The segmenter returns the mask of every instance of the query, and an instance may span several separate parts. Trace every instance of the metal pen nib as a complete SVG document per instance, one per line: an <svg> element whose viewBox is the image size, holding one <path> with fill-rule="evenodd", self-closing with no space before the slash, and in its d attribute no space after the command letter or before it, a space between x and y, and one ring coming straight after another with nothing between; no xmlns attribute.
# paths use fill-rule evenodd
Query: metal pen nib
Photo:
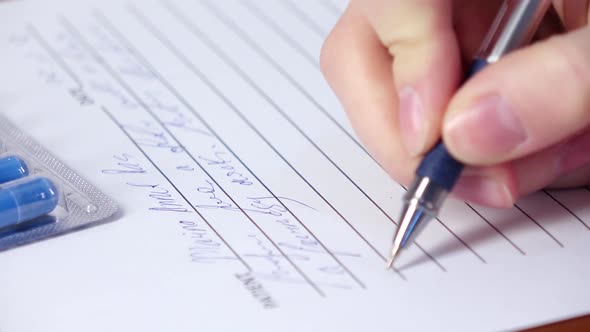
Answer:
<svg viewBox="0 0 590 332"><path fill-rule="evenodd" d="M386 269L388 269L392 268L394 261L397 256L399 252L400 247L394 245L392 248L390 255L390 257L387 263Z"/></svg>
<svg viewBox="0 0 590 332"><path fill-rule="evenodd" d="M391 268L396 258L402 249L412 242L415 237L422 228L421 226L427 223L431 219L435 218L447 194L447 190L433 182L427 177L421 177L415 181L404 196L404 206L398 226L398 227L393 239L393 244L389 259L387 263L387 269Z"/></svg>

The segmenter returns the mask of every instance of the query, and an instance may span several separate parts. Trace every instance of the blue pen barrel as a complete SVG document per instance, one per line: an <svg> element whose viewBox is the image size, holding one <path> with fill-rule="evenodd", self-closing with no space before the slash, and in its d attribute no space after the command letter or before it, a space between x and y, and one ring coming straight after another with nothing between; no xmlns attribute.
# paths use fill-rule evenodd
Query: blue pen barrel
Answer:
<svg viewBox="0 0 590 332"><path fill-rule="evenodd" d="M426 155L418 167L416 173L417 177L427 177L447 191L450 192L458 180L464 167L464 165L451 156L443 142L439 141L435 147ZM465 78L465 80L473 76L489 64L485 59L475 58Z"/></svg>
<svg viewBox="0 0 590 332"><path fill-rule="evenodd" d="M16 156L8 156L0 158L0 184L16 180L29 175L29 169L25 162L20 158Z"/></svg>
<svg viewBox="0 0 590 332"><path fill-rule="evenodd" d="M418 177L427 177L447 191L450 192L459 178L464 167L464 165L453 158L446 148L443 142L441 140L425 157L420 164L416 172Z"/></svg>
<svg viewBox="0 0 590 332"><path fill-rule="evenodd" d="M56 186L48 179L41 177L34 177L29 179L25 179L0 186L0 228L17 225L17 224L28 221L47 214L54 210L58 203L58 192Z"/></svg>

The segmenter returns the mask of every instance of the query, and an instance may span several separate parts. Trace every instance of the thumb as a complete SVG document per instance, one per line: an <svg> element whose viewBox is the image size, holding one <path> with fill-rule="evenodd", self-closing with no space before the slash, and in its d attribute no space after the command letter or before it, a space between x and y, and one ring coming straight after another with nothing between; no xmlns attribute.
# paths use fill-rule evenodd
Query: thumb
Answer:
<svg viewBox="0 0 590 332"><path fill-rule="evenodd" d="M469 164L493 164L516 159L551 146L575 134L590 124L590 27L564 34L514 52L482 71L462 87L451 101L443 126L443 138L449 150L455 157Z"/></svg>

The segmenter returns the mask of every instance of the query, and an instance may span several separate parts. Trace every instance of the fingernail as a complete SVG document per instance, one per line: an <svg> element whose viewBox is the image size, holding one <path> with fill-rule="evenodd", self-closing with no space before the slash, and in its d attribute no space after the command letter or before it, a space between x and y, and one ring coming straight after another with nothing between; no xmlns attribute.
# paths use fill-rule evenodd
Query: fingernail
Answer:
<svg viewBox="0 0 590 332"><path fill-rule="evenodd" d="M512 151L526 140L527 136L524 127L509 104L501 98L497 96L490 96L482 99L469 109L462 111L450 116L445 125L445 132L448 145L452 144L458 153L464 154L469 158L482 158L499 156Z"/></svg>
<svg viewBox="0 0 590 332"><path fill-rule="evenodd" d="M480 175L469 175L467 176L462 176L453 190L453 194L464 200L493 207L510 207L513 203L513 197L507 185L499 181L494 178Z"/></svg>
<svg viewBox="0 0 590 332"><path fill-rule="evenodd" d="M410 87L406 87L399 91L400 113L400 122L402 138L405 147L408 153L412 156L416 156L422 153L425 143L426 138L425 125L426 118L422 101L416 90Z"/></svg>

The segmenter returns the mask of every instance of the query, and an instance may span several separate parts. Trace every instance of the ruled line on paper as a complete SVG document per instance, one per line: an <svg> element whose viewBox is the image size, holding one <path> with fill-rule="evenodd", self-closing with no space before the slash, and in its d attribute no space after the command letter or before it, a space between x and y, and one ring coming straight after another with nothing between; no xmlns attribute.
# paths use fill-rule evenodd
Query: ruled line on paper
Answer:
<svg viewBox="0 0 590 332"><path fill-rule="evenodd" d="M113 78L116 81L141 105L143 109L150 113L154 119L167 133L171 137L178 143L180 143L175 136L147 106L143 100L139 98L132 88L128 86L114 70L105 62L100 60L101 58L94 48L86 41L84 37L65 17L61 17L62 24L71 34L77 36L78 39L85 47L97 60L97 61ZM305 273L301 269L283 250L251 216L247 213L244 210L227 192L208 172L194 156L185 150L185 152L209 177L222 191L243 214L260 232L273 246L281 255L298 273L320 296L325 297L324 291Z"/></svg>
<svg viewBox="0 0 590 332"><path fill-rule="evenodd" d="M260 183L263 187L277 199L281 203L281 199L274 194L263 181L259 179L256 175L229 146L196 110L163 76L132 44L124 35L102 12L96 10L94 13L99 23L124 45L142 65L155 75L158 80L185 106L202 122L207 129L215 135L215 136L234 156ZM362 287L366 287L359 278L354 275L347 267L338 260L335 256L305 225L294 213L290 211L286 204L282 204L300 223L325 249ZM313 187L311 187L320 197L322 195ZM400 278L405 279L405 277L400 273ZM335 210L338 215L340 212Z"/></svg>
<svg viewBox="0 0 590 332"><path fill-rule="evenodd" d="M349 0L323 0L329 3L339 10L340 14L341 13L345 10L349 3Z"/></svg>
<svg viewBox="0 0 590 332"><path fill-rule="evenodd" d="M299 91L342 132L381 168L381 167L355 137L352 136L349 131L344 128L308 91L279 64L263 49L250 37L244 32L239 29L226 17L222 16L221 11L212 4L208 2L205 4L213 11L215 15L254 50L258 54L288 81L293 87ZM266 23L273 29L278 26L269 18L264 19L264 14L260 8L255 6L252 2L239 1L245 8L251 11L260 21L271 21ZM469 245L455 233L443 222L437 218L437 221L454 237L464 246L475 255L476 258L485 263L485 260ZM285 32L279 34L284 38ZM406 192L407 188L401 186ZM297 48L302 48L299 44ZM258 11L258 15L254 14Z"/></svg>
<svg viewBox="0 0 590 332"><path fill-rule="evenodd" d="M381 168L381 166L351 132L343 127L343 126L331 113L327 111L325 107L318 102L304 87L266 52L255 43L249 37L248 40L244 40L289 82L324 115L360 149ZM270 18L258 7L252 2L246 2L240 1L239 3L247 10L253 13L252 14L279 34L279 30L283 32L287 37L288 33L284 30L275 22ZM291 45L295 50L299 49L303 49L303 46L293 40L293 45ZM315 67L319 66L317 59L311 64ZM266 20L261 17L267 17Z"/></svg>
<svg viewBox="0 0 590 332"><path fill-rule="evenodd" d="M132 137L124 128L124 127L104 106L100 106L102 110L112 122L116 124L121 131L131 142L138 150L168 183L182 198L192 209L207 225L242 264L246 267L248 271L253 271L250 266L212 225L188 199L183 192L178 189L178 188L145 151Z"/></svg>
<svg viewBox="0 0 590 332"><path fill-rule="evenodd" d="M417 289L404 303L408 308L441 307L437 304L455 301L454 307L469 311L474 305L460 299L467 288L461 286L482 283L482 312L493 312L504 300L496 296L499 289L507 290L505 280L513 280L511 293L518 306L530 309L527 315L513 315L504 320L485 317L460 317L461 309L438 315L444 320L457 320L458 328L471 331L483 318L498 329L516 328L542 320L546 312L567 315L547 300L542 307L517 294L536 294L550 298L556 289L537 287L568 275L568 262L584 261L571 250L589 235L546 196L534 194L518 204L568 248L559 250L516 209L501 211L485 207L474 206L488 221L453 198L437 221L459 241L465 240L465 249L470 244L489 261L483 267L437 224L418 240L448 268L449 273L441 277L426 255L412 248L398 266L412 281L400 284L392 271L380 271L381 260L336 216L340 212L384 254L391 224L237 75L197 39L194 38L154 0L135 2L143 15L205 75L205 80L216 85L217 92L195 76L165 46L130 15L125 5L128 2L96 4L97 13L86 7L62 9L68 18L100 56L179 138L179 145L199 158L210 156L209 143L221 148L215 139L190 113L199 113L271 189L285 197L299 198L315 211L284 201L368 287L363 291L335 263L330 263L341 276L337 279L311 271L314 264L303 263L296 251L282 247L327 296L322 299L281 257L281 264L293 282L256 278L273 268L269 264L251 256L262 251L249 245L245 235L256 232L241 212L213 212L198 207L207 199L194 191L207 178L185 157L178 157L168 149L151 146L129 127L148 121L154 133L162 131L147 114L58 23L53 12L33 23L75 75L81 76L80 88L85 89L94 104L87 107L67 94L76 86L30 37L25 41L20 21L9 43L18 53L6 53L9 61L1 62L14 67L14 74L22 72L23 96L30 86L39 92L38 100L22 106L29 108L48 102L60 106L58 114L81 118L79 140L107 149L84 160L96 160L86 171L103 173L105 168L125 167L110 158L113 154L132 154L132 162L145 168L145 175L96 175L97 179L107 184L125 211L123 224L115 230L123 240L113 244L112 252L119 252L112 264L125 264L129 260L135 261L130 281L152 271L154 280L170 277L173 274L159 275L154 266L160 264L165 272L174 272L172 283L155 290L155 296L189 290L177 305L164 313L168 320L182 320L195 302L213 302L220 294L236 293L230 304L239 307L241 315L228 323L253 327L280 326L284 321L264 321L272 313L254 302L238 274L257 279L254 285L267 291L294 320L309 316L312 320L317 310L308 311L317 306L325 314L340 318L343 308L351 306L339 299L353 299L359 314L340 322L343 329L374 323L373 326L387 326L387 314L377 316L375 310L396 304L396 293ZM214 41L279 105L379 204L394 217L395 211L388 204L399 204L395 196L404 194L310 104L242 41L196 2L173 1L196 25ZM347 128L324 84L313 84L320 79L319 73L279 37L238 4L210 1L235 22ZM212 234L217 230L228 242L218 251L229 259L214 264L195 264L187 255L186 235L179 233L178 220L192 220L208 230L216 245L223 242ZM314 55L319 41L313 32L294 20L293 14L274 4L255 2L271 18L284 23L283 30ZM159 184L169 189L180 205L191 204L191 214L150 212L157 204L146 191L127 186L129 182ZM584 220L589 220L585 203L590 195L584 188L573 192L549 191ZM253 123L297 170L289 170L263 139L240 121L223 99L226 98ZM259 189L241 191L222 175L222 170L203 164L240 204L247 204L246 195ZM319 23L332 19L318 4L292 1ZM125 238L150 237L149 255L135 255L138 247L126 252ZM490 222L525 250L529 257L517 254L485 224ZM413 316L400 317L399 325L436 329L436 319L413 322ZM287 239L286 234L255 214L264 229L278 243ZM171 125L177 110L183 114L183 123L208 135L187 134L189 128L180 129ZM204 323L216 327L217 316L227 315L227 305L213 308ZM338 210L328 209L328 204L296 173L301 172ZM142 285L126 285L112 279L111 289L140 290ZM564 291L577 295L576 285L583 284L583 278L573 278ZM51 129L31 128L40 138L56 134ZM207 286L208 293L196 299L190 291ZM34 110L14 114L15 120L35 116ZM243 273L248 268L230 252L230 244L253 272ZM569 310L583 310L583 295ZM342 281L340 291L330 288L329 281ZM554 269L544 274L546 263L553 260ZM177 165L187 165L192 171L176 171ZM58 82L45 82L46 76L56 75ZM540 278L537 283L527 283L527 276ZM431 288L431 292L420 292L421 284ZM239 167L235 158L229 157L233 166ZM212 228L195 212L201 212ZM56 251L69 249L58 244ZM328 328L333 322L321 320ZM83 319L73 323L83 326ZM177 146L167 135L170 145ZM23 296L34 298L34 292Z"/></svg>
<svg viewBox="0 0 590 332"><path fill-rule="evenodd" d="M540 225L539 226L538 222L534 221L545 233L554 239L558 245L563 245L563 243L561 241L557 240L555 236L552 234L546 229ZM567 207L566 205L556 199L562 207L580 220L579 216L575 215L575 213L568 208ZM244 30L240 30L236 33L240 32L241 36L242 35L248 32ZM525 212L525 217L529 219L532 219L530 215L527 215ZM225 20L226 25L228 25L228 20ZM443 227L448 228L447 226L443 224ZM260 17L256 17L259 19L260 19ZM485 221L488 222L489 225L489 221ZM245 2L240 2L243 3ZM525 211L520 211L523 212ZM211 6L213 6L212 4ZM220 16L219 14L218 16ZM242 39L244 39L243 37ZM235 32L235 29L234 30ZM439 221L440 223L440 220ZM442 225L442 222L441 223Z"/></svg>
<svg viewBox="0 0 590 332"><path fill-rule="evenodd" d="M169 3L165 3L164 7L168 9L191 33L205 44L241 77L247 83L254 89L272 106L312 145L352 184L388 219L395 225L398 224L369 196L322 150L318 147L316 143L305 134L300 127L296 125L293 121L257 84L252 81L250 77L246 74L222 51L206 36L195 26L188 21L178 9ZM420 245L416 243L418 248L436 265L442 270L446 272L446 268L434 257L429 253ZM247 123L251 123L244 115L239 116ZM268 144L272 145L266 138L265 140ZM260 133L259 135L264 136Z"/></svg>
<svg viewBox="0 0 590 332"><path fill-rule="evenodd" d="M317 194L354 232L381 260L385 261L388 259L359 232L341 212L339 211L287 160L259 131L257 128L252 125L232 102L185 56L178 50L176 46L167 39L162 33L158 31L152 23L136 9L132 9L131 12L156 38L174 55L184 64L222 100L227 105L266 143L289 168L293 170L295 174L303 180L309 188ZM407 278L398 270L394 269L399 276L404 280Z"/></svg>
<svg viewBox="0 0 590 332"><path fill-rule="evenodd" d="M549 236L553 238L553 239L558 245L563 246L563 242L558 239L547 229L543 227L544 223L540 224L534 220L531 215L528 215L524 210L517 206L514 207L517 209L527 218L534 222ZM561 198L561 196L556 196L549 192L545 193L560 206L567 211L573 216L577 218L581 222L588 228L588 227L574 211L568 208L566 204L561 202L558 198L559 197ZM453 232L451 228L448 227L439 220L442 226L446 228L458 241L461 241L469 250L469 246L457 235ZM486 219L482 217L489 225L490 223ZM477 256L478 256L476 252L472 252ZM586 187L587 190L590 190L590 188ZM289 34L289 31L284 32ZM477 257L481 259L481 256Z"/></svg>
<svg viewBox="0 0 590 332"><path fill-rule="evenodd" d="M278 24L271 18L267 15L252 1L245 2L241 1L239 3L261 21L267 25L283 38L291 47L317 69L320 69L318 58L312 55L306 51L304 47L301 45L288 34L280 24Z"/></svg>
<svg viewBox="0 0 590 332"><path fill-rule="evenodd" d="M265 137L239 110L228 98L224 96L222 92L184 55L180 51L177 47L166 38L162 33L158 31L152 23L136 9L132 10L132 14L138 15L137 17L144 26L154 33L155 37L177 57L195 74L213 90L227 105L231 107L234 112L263 140L303 181L327 203L354 231L356 233L386 262L386 259L377 249L366 240L334 206L321 195L309 181L290 163L286 159Z"/></svg>
<svg viewBox="0 0 590 332"><path fill-rule="evenodd" d="M307 25L309 28L313 28L315 26L320 26L310 16L305 14L301 9L297 8L295 4L289 1L287 2L289 3L284 5L292 9L292 13L303 23ZM573 216L579 221L587 228L590 230L590 226L587 224L561 201L547 192L547 190L542 190L547 194L565 210ZM319 2L323 4L327 8L336 6L329 0L320 0ZM590 190L590 187L587 186L586 189ZM328 3L333 5L335 6L329 6ZM337 9L336 7L332 9Z"/></svg>
<svg viewBox="0 0 590 332"><path fill-rule="evenodd" d="M32 24L28 24L26 30L49 55L58 66L75 82L78 87L83 87L83 82L71 69L55 51L50 45L42 36L38 30Z"/></svg>
<svg viewBox="0 0 590 332"><path fill-rule="evenodd" d="M554 197L552 197L561 207L571 214L577 219L584 224L584 226L590 229L590 227L582 221L580 217L578 216L570 209L564 204ZM312 26L309 25L310 21L314 21L313 20L308 14L306 17L301 17L301 15L298 15L297 12L296 8L290 12L294 15L303 23L307 25L311 28ZM331 117L329 119L337 125L339 125L337 121ZM360 144L356 138L352 137L351 138L355 143ZM444 227L448 229L448 227L439 220L439 221L443 226ZM289 7L295 6L295 4L290 3ZM243 4L246 8L247 7L243 1L239 2ZM548 233L547 229L543 229L544 232ZM348 132L343 128L340 129L343 130L346 132ZM363 149L368 155L368 152L363 148ZM238 31L242 34L244 34L244 32ZM551 234L547 234L549 235L553 237L555 237ZM472 210L474 208L470 206L469 206ZM527 218L532 219L528 215ZM459 240L464 243L465 242L460 239ZM404 190L408 190L404 187L403 186ZM561 243L562 242L558 241L557 242L561 244ZM313 24L317 26L317 21L316 24ZM534 223L538 224L536 221ZM540 225L538 226L542 228ZM257 10L261 11L260 9ZM374 160L372 157L371 158Z"/></svg>
<svg viewBox="0 0 590 332"><path fill-rule="evenodd" d="M531 216L518 205L514 204L513 206L519 211L530 221L536 225L548 236L559 246L563 248L564 247L563 243L559 240L548 230L543 226L535 219Z"/></svg>
<svg viewBox="0 0 590 332"><path fill-rule="evenodd" d="M169 5L167 8L175 10L175 16L180 19L189 30L198 38L202 41L242 78L264 98L276 110L281 114L286 121L290 124L329 162L358 190L387 218L394 224L397 225L393 218L382 209L355 181L351 179L349 175L344 172L341 167L336 164L297 124L275 103L273 99L268 96L255 82L234 63L228 55L224 52L195 26L191 24L186 19L178 10ZM417 243L417 247L445 272L446 270L436 259L421 246ZM245 35L243 37L248 38Z"/></svg>
<svg viewBox="0 0 590 332"><path fill-rule="evenodd" d="M590 226L585 222L573 211L569 208L562 202L559 200L552 194L547 190L543 190L544 193L559 205L569 213L576 219L586 228L590 231Z"/></svg>
<svg viewBox="0 0 590 332"><path fill-rule="evenodd" d="M283 256L301 275L305 279L317 290L322 296L323 294L315 282L314 282L293 262L288 257L262 228L249 216L223 187L218 182L215 178L211 176L208 172L196 159L190 152L186 151L186 153L203 171L226 195L259 230L275 247ZM163 128L167 128L159 119L156 115L151 112L145 103L138 95L128 84L124 82L120 76L105 62L105 67L114 77L128 92L130 94L134 96L146 111L148 111ZM360 280L350 272L350 270L346 267L324 246L324 248L341 267L350 274L350 275L361 287L365 287ZM251 175L255 177L259 181L258 177L254 173L250 171L246 165L242 163L241 159L234 154L234 157L248 169ZM178 141L175 135L167 129L168 133L174 140ZM321 243L311 232L310 233L314 239ZM296 220L300 221L296 216L291 213ZM89 47L91 47L88 42L83 42ZM283 206L286 210L291 211L286 207L284 203ZM78 33L79 37L83 38L82 34ZM275 194L275 199L280 200ZM97 52L95 56L100 56ZM302 227L307 228L303 224ZM210 129L212 127L206 126ZM230 150L229 147L225 146ZM263 186L265 185L261 182Z"/></svg>
<svg viewBox="0 0 590 332"><path fill-rule="evenodd" d="M295 15L311 29L320 37L323 38L327 37L328 31L326 31L306 13L296 5L296 4L289 0L279 1L279 3L291 11Z"/></svg>
<svg viewBox="0 0 590 332"><path fill-rule="evenodd" d="M337 17L339 17L342 13L342 11L333 3L328 0L320 0L319 3L331 13Z"/></svg>
<svg viewBox="0 0 590 332"><path fill-rule="evenodd" d="M114 122L145 157L152 165L174 189L179 196L192 208L214 233L243 265L250 271L253 269L250 266L236 251L226 240L194 206L190 202L183 192L178 189L177 187L161 169L131 137L122 127L121 125L104 106L101 106L102 111ZM52 59L70 79L76 83L81 89L84 84L80 78L65 62L50 45L41 34L32 24L27 25L27 30L30 34L45 51L49 54Z"/></svg>
<svg viewBox="0 0 590 332"><path fill-rule="evenodd" d="M526 255L524 251L514 242L505 234L493 224L476 209L470 204L469 203L465 203L470 209L489 225L498 234L502 237L516 250L523 255Z"/></svg>
<svg viewBox="0 0 590 332"><path fill-rule="evenodd" d="M458 235L448 226L443 222L441 221L439 217L436 217L435 219L460 242L467 249L478 259L483 263L487 263L488 262L464 240Z"/></svg>
<svg viewBox="0 0 590 332"><path fill-rule="evenodd" d="M258 54L278 72L293 86L298 90L319 110L324 114L344 133L348 136L353 143L359 144L357 140L350 135L323 107L320 103L315 100L305 89L300 83L299 83L279 64L249 36L244 32L239 29L217 8L211 2L204 5L209 8L214 15L252 48ZM378 208L387 218L393 222L391 216L387 213L353 180L309 137L280 107L276 106L279 111L287 120L290 123L331 163L366 197L370 200L372 204ZM486 262L481 256L437 217L437 221L459 242L475 255L476 258L483 262ZM237 65L228 63L247 80L252 81L239 68ZM221 57L227 58L221 50L217 52ZM369 156L368 152L361 146L361 149ZM266 95L266 93L260 90L260 93ZM256 85L253 81L250 85ZM405 191L406 188L401 186Z"/></svg>
<svg viewBox="0 0 590 332"><path fill-rule="evenodd" d="M193 63L177 49L175 45L168 40L164 35L159 32L151 22L147 21L147 18L135 9L131 11L132 15L136 15L136 17L164 46L184 64L203 82L228 106L264 141L289 168L293 170L295 174L303 180L309 188L313 191L334 211L373 252L385 262L387 258L381 254L346 218L296 169L294 167L244 116L239 110L199 69L195 67ZM403 280L407 279L400 271L396 271Z"/></svg>
<svg viewBox="0 0 590 332"><path fill-rule="evenodd" d="M383 169L382 167L366 149L356 137L355 137L347 130L321 105L311 97L309 97L316 107L357 146L380 168ZM295 88L302 91L306 97L310 95L301 84L297 83L295 79L290 76L286 71L263 50L259 47L253 46L255 50L285 77L288 81L292 83ZM443 222L437 217L437 221L445 228L466 247L479 259L483 262L485 261L476 251L457 235ZM247 10L263 12L262 10L254 5L253 2L243 1L239 1ZM506 236L502 233L486 219L482 218L488 225L502 236L506 238ZM301 20L300 16L294 15L302 22L310 27L308 20ZM249 38L244 38L250 45L255 44L256 43ZM468 207L481 217L481 215L475 211L473 207L467 204ZM267 24L272 28L277 25L276 23L274 24ZM401 184L402 189L407 192L407 188ZM268 21L273 21L269 17Z"/></svg>

